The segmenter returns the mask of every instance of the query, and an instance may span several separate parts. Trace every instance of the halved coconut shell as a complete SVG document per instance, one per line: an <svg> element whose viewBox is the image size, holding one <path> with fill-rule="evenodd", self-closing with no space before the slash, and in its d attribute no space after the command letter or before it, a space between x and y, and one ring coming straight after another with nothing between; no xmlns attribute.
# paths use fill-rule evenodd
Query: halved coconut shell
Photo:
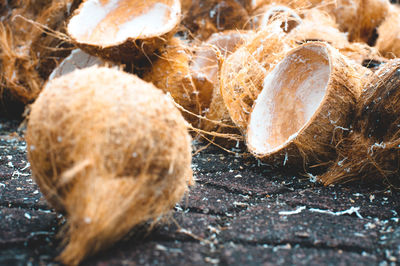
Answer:
<svg viewBox="0 0 400 266"><path fill-rule="evenodd" d="M344 138L337 147L338 157L327 171L319 177L322 182L327 185L334 183L341 183L355 180L378 181L390 186L396 185L398 187L400 184L399 174L400 160L400 132L399 128L400 120L400 60L394 60L384 65L372 76L368 84L364 87L363 92L357 105L357 110L353 125L353 130L348 137Z"/></svg>
<svg viewBox="0 0 400 266"><path fill-rule="evenodd" d="M81 69L96 65L99 66L114 66L114 64L106 61L101 58L90 55L79 49L74 49L69 56L64 59L60 64L60 65L56 67L50 75L48 79L49 80L65 75L77 69Z"/></svg>
<svg viewBox="0 0 400 266"><path fill-rule="evenodd" d="M82 49L90 53L110 60L117 61L126 62L139 59L150 55L170 38L174 33L176 28L180 21L181 11L180 0L104 0L100 1L96 0L87 0L82 3L68 23L67 31L75 43Z"/></svg>
<svg viewBox="0 0 400 266"><path fill-rule="evenodd" d="M220 75L220 87L221 93L232 120L239 129L244 133L246 129L249 115L252 109L253 103L262 89L262 84L265 77L280 60L284 58L286 52L297 45L293 41L287 38L287 34L282 30L281 25L282 21L277 21L273 22L248 40L223 62Z"/></svg>
<svg viewBox="0 0 400 266"><path fill-rule="evenodd" d="M205 116L210 120L205 120L201 123L200 127L207 131L213 131L219 127L217 123L208 121L211 120L220 121L226 124L233 125L228 112L223 101L220 91L218 75L222 61L224 60L251 36L255 33L251 31L224 31L224 32L212 34L208 40L194 50L196 51L191 62L191 71L193 80L196 86L199 91L207 91L211 89L212 94L208 108L205 111Z"/></svg>
<svg viewBox="0 0 400 266"><path fill-rule="evenodd" d="M257 157L275 165L290 165L296 167L308 166L313 163L323 162L335 157L334 146L336 137L349 129L348 114L352 111L361 91L360 82L355 71L339 52L326 43L315 42L305 44L291 51L287 55L265 78L262 92L259 95L252 111L247 130L247 147Z"/></svg>

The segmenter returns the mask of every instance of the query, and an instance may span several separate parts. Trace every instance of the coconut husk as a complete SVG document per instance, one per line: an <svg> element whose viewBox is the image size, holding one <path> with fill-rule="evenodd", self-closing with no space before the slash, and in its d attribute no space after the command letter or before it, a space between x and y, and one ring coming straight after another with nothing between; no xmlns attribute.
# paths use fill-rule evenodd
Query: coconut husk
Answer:
<svg viewBox="0 0 400 266"><path fill-rule="evenodd" d="M65 240L66 246L59 258L66 265L77 265L82 259L111 245L128 233L133 226L150 220L159 221L162 216L169 212L182 197L189 184L193 183L191 165L191 139L187 132L185 121L170 99L152 85L141 80L135 76L113 69L95 66L70 73L49 82L33 105L28 124L26 136L28 154L33 176L49 203L58 211L65 212L67 219Z"/></svg>
<svg viewBox="0 0 400 266"><path fill-rule="evenodd" d="M293 29L288 35L299 43L304 43L308 41L323 41L328 43L337 49L341 49L349 45L346 34L338 30L338 26L333 18L327 13L315 8L308 10L304 11L304 17L301 21L298 26Z"/></svg>
<svg viewBox="0 0 400 266"><path fill-rule="evenodd" d="M381 24L377 30L378 36L376 43L376 47L382 54L384 56L391 59L395 58L400 57L400 30L398 26L400 23L400 8L395 6L391 6L390 11L388 15L385 19L383 23Z"/></svg>
<svg viewBox="0 0 400 266"><path fill-rule="evenodd" d="M165 44L174 34L180 21L181 11L180 0L137 0L133 1L125 0L106 1L90 0L85 0L79 7L73 15L68 24L67 31L76 45L86 52L115 62L132 63L132 61L138 61L151 56L154 52Z"/></svg>
<svg viewBox="0 0 400 266"><path fill-rule="evenodd" d="M265 77L284 56L286 52L296 45L294 41L288 38L286 34L281 28L282 20L277 20L272 22L261 31L260 31L253 37L247 40L245 44L240 47L224 61L221 67L220 80L220 88L222 96L229 113L232 120L239 129L244 133L247 126L248 120L254 101L262 89L262 84Z"/></svg>
<svg viewBox="0 0 400 266"><path fill-rule="evenodd" d="M390 4L388 0L339 0L323 6L324 10L327 10L331 15L335 17L341 31L343 32L347 32L349 41L354 42L365 42L370 44L374 43L376 29L384 20L388 12Z"/></svg>
<svg viewBox="0 0 400 266"><path fill-rule="evenodd" d="M144 74L144 80L151 82L158 88L171 95L175 102L186 110L182 113L186 120L196 127L199 127L200 120L196 115L200 115L204 109L208 107L212 96L212 88L204 87L206 90L202 91L198 90L193 80L190 68L190 64L192 56L192 52L188 45L183 41L178 38L174 37L169 42L162 51L158 59L154 62L150 71Z"/></svg>
<svg viewBox="0 0 400 266"><path fill-rule="evenodd" d="M182 23L191 33L192 37L198 40L203 41L207 40L212 34L226 30L242 30L250 27L248 14L245 8L235 0L204 0L202 1L193 1L190 7L184 16Z"/></svg>
<svg viewBox="0 0 400 266"><path fill-rule="evenodd" d="M320 42L310 42L292 50L286 56L265 78L262 92L259 95L252 111L247 130L247 146L251 153L272 165L283 166L289 165L296 168L306 168L310 166L328 161L335 157L335 148L336 141L343 133L347 132L350 124L349 117L361 92L360 79L351 64L335 49L328 44Z"/></svg>
<svg viewBox="0 0 400 266"><path fill-rule="evenodd" d="M332 164L328 171L319 177L322 182L327 185L337 183L347 182L355 180L378 181L390 186L394 186L398 187L400 183L399 177L400 157L399 147L400 143L400 131L398 126L400 123L400 104L399 100L400 90L400 60L395 60L382 66L371 78L369 82L365 87L357 106L357 110L351 132L337 145L338 158Z"/></svg>
<svg viewBox="0 0 400 266"><path fill-rule="evenodd" d="M339 49L341 53L350 59L355 63L366 67L375 70L376 66L378 66L383 63L385 63L389 60L380 55L380 53L375 47L371 47L364 43L359 43L355 42L353 43L349 43L345 46Z"/></svg>
<svg viewBox="0 0 400 266"><path fill-rule="evenodd" d="M64 59L53 71L49 76L48 80L51 80L67 74L79 69L87 68L95 65L102 66L117 67L117 65L111 62L102 59L97 57L92 56L86 53L80 49L74 49L69 56Z"/></svg>
<svg viewBox="0 0 400 266"><path fill-rule="evenodd" d="M48 0L46 1L22 0L20 1L13 1L8 4L9 11L7 15L3 16L0 25L0 63L1 78L0 99L3 101L6 94L15 101L25 104L29 103L35 99L39 93L43 84L59 60L68 55L69 50L64 49L66 45L61 33L55 31L63 31L64 22L69 13L76 5L77 1L72 0L54 1Z"/></svg>
<svg viewBox="0 0 400 266"><path fill-rule="evenodd" d="M254 12L253 19L253 27L256 29L262 29L266 26L268 26L270 21L279 18L282 20L281 28L287 33L297 26L302 20L298 12L285 5L276 5L274 2L273 4L265 5L259 8Z"/></svg>
<svg viewBox="0 0 400 266"><path fill-rule="evenodd" d="M255 33L250 31L224 31L224 32L212 34L208 40L196 48L195 49L195 53L190 65L193 80L198 90L203 91L209 88L212 88L212 96L210 99L210 103L204 113L206 119L202 120L200 128L209 132L216 131L219 127L221 132L230 131L235 127L230 118L229 113L224 104L220 90L218 74L219 74L221 63L239 46L247 39Z"/></svg>

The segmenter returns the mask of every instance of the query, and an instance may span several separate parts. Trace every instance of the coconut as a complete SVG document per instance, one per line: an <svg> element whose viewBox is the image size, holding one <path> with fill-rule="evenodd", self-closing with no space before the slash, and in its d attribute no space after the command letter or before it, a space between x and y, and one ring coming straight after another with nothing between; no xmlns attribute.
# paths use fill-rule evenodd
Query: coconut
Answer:
<svg viewBox="0 0 400 266"><path fill-rule="evenodd" d="M274 165L290 165L296 167L309 166L329 160L335 155L334 149L335 141L343 132L347 131L350 123L348 115L352 110L361 91L360 82L355 71L342 55L328 44L320 42L310 42L292 50L287 55L265 78L262 91L258 97L251 114L247 130L247 144L249 151L257 157Z"/></svg>
<svg viewBox="0 0 400 266"><path fill-rule="evenodd" d="M182 23L191 33L194 38L203 41L209 38L214 33L231 29L237 29L241 30L250 27L248 13L242 5L235 0L204 0L202 1L193 1L189 9L186 13Z"/></svg>
<svg viewBox="0 0 400 266"><path fill-rule="evenodd" d="M349 33L348 37L350 41L373 43L375 36L375 30L384 20L388 12L390 4L388 0L338 0L333 3L325 5L323 8L335 17L341 31Z"/></svg>
<svg viewBox="0 0 400 266"><path fill-rule="evenodd" d="M349 43L345 46L339 49L342 54L346 56L357 64L367 66L365 67L371 68L375 67L375 66L388 61L387 59L381 56L379 52L375 47L371 47L365 43L361 43L353 42L354 43Z"/></svg>
<svg viewBox="0 0 400 266"><path fill-rule="evenodd" d="M272 22L252 37L247 40L245 44L240 47L222 63L220 75L220 90L225 104L232 120L239 129L244 133L248 122L248 117L252 109L253 103L262 89L262 84L265 77L272 68L283 58L287 51L295 46L294 40L288 39L286 33L281 29L282 20L277 20Z"/></svg>
<svg viewBox="0 0 400 266"><path fill-rule="evenodd" d="M170 99L152 85L134 76L114 69L95 67L78 70L49 82L33 105L28 124L26 135L28 156L33 176L49 203L58 211L64 212L67 217L66 246L59 258L66 265L76 265L84 258L111 245L125 235L134 226L149 220L157 221L171 210L179 200L192 182L191 159L191 139L187 132L185 121Z"/></svg>
<svg viewBox="0 0 400 266"><path fill-rule="evenodd" d="M377 31L378 33L378 37L376 43L376 47L382 54L384 56L388 58L393 58L400 57L400 30L398 25L400 25L400 8L392 5L389 15L385 18L384 22L380 25Z"/></svg>
<svg viewBox="0 0 400 266"><path fill-rule="evenodd" d="M283 5L269 4L271 5L265 5L258 9L254 12L253 21L254 27L257 29L261 29L268 25L270 21L279 18L283 21L281 27L286 33L290 31L300 23L302 19L296 11L292 9L287 6Z"/></svg>
<svg viewBox="0 0 400 266"><path fill-rule="evenodd" d="M192 52L188 45L183 41L178 38L174 37L170 41L162 51L158 59L154 62L150 71L144 74L144 80L151 82L158 88L162 90L166 93L169 93L177 104L184 108L183 115L187 121L191 123L194 127L199 127L199 120L197 116L208 106L212 95L212 88L208 88L204 91L199 91L193 81L189 65L192 57Z"/></svg>
<svg viewBox="0 0 400 266"><path fill-rule="evenodd" d="M333 18L326 13L318 9L313 8L304 12L304 19L300 22L298 26L291 31L289 36L297 41L297 42L302 43L309 41L322 41L326 42L330 44L335 48L340 49L348 45L347 35L344 33L339 31L336 23Z"/></svg>
<svg viewBox="0 0 400 266"><path fill-rule="evenodd" d="M201 91L209 90L211 87L212 95L206 110L203 110L206 117L201 123L200 128L209 131L213 131L220 127L228 126L228 128L232 128L233 124L230 118L229 113L225 106L220 92L218 76L221 62L226 58L240 45L254 33L250 31L224 31L224 32L212 34L208 40L195 48L195 53L190 65L191 73L194 82L198 90Z"/></svg>
<svg viewBox="0 0 400 266"><path fill-rule="evenodd" d="M373 75L365 88L357 105L357 112L354 119L353 129L348 136L341 141L337 147L338 157L326 173L320 176L320 180L327 185L334 183L346 182L354 180L379 181L391 186L398 186L400 183L399 177L400 161L400 132L399 128L400 120L400 104L399 100L400 92L400 60L394 60L384 65Z"/></svg>
<svg viewBox="0 0 400 266"><path fill-rule="evenodd" d="M42 86L58 61L68 55L69 51L64 49L65 47L63 36L59 31L62 31L65 20L78 1L74 0L52 1L49 0L45 1L25 0L23 1L9 1L8 6L8 12L3 16L0 25L0 59L1 63L0 67L1 77L0 100L4 102L8 100L3 95L7 95L15 101L25 104L32 102L38 95Z"/></svg>
<svg viewBox="0 0 400 266"><path fill-rule="evenodd" d="M60 64L60 65L56 67L50 75L48 79L49 80L59 77L72 72L77 69L81 69L96 65L101 66L116 66L115 64L94 56L92 56L79 49L74 49L69 56L64 59Z"/></svg>
<svg viewBox="0 0 400 266"><path fill-rule="evenodd" d="M131 61L138 60L152 55L154 51L161 47L175 32L175 30L180 21L181 11L180 0L137 0L133 1L125 0L110 0L106 1L90 0L85 0L76 11L68 23L67 32L78 46L89 53L98 56L114 61L131 63Z"/></svg>

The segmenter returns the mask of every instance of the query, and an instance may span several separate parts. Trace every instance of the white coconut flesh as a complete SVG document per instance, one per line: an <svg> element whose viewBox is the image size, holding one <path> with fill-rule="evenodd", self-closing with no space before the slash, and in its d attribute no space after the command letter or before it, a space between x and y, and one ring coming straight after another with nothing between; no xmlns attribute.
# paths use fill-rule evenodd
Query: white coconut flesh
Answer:
<svg viewBox="0 0 400 266"><path fill-rule="evenodd" d="M72 38L81 43L105 47L123 43L128 39L144 39L162 35L172 30L179 22L181 10L180 0L87 0L81 4L77 13L70 20L68 26L68 32Z"/></svg>
<svg viewBox="0 0 400 266"><path fill-rule="evenodd" d="M247 141L250 148L254 153L261 155L269 155L281 149L297 137L297 136L311 121L313 116L317 114L319 108L327 92L327 87L330 77L330 62L327 49L322 46L313 45L300 48L291 53L274 68L265 78L262 91L259 95L257 99L249 121Z"/></svg>

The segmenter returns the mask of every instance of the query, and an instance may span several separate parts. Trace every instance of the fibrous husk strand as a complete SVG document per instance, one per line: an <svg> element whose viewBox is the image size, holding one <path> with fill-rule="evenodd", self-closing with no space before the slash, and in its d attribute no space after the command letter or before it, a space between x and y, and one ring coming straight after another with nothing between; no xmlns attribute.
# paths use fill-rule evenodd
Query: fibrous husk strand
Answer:
<svg viewBox="0 0 400 266"><path fill-rule="evenodd" d="M84 258L111 245L125 235L134 226L150 219L155 222L168 212L181 199L189 184L193 183L191 167L191 139L187 132L184 120L170 99L152 85L134 76L114 69L93 67L78 70L49 82L32 107L26 137L28 148L28 156L34 178L48 201L56 210L65 212L67 217L67 232L65 239L67 245L59 258L67 265L76 265Z"/></svg>
<svg viewBox="0 0 400 266"><path fill-rule="evenodd" d="M384 65L376 72L372 75L368 84L364 89L360 100L357 105L357 111L353 126L351 133L338 144L337 149L339 156L326 173L320 176L321 181L326 185L334 183L345 182L361 179L369 181L373 180L383 182L387 185L398 186L400 183L399 177L400 157L399 147L400 141L400 132L399 128L400 120L400 60L395 60Z"/></svg>

